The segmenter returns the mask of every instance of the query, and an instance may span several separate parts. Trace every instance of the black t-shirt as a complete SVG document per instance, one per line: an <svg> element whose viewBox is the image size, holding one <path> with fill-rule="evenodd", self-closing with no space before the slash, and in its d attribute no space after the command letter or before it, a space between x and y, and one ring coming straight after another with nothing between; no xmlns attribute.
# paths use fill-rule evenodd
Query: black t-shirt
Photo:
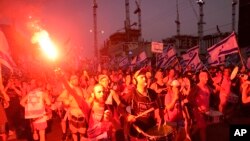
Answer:
<svg viewBox="0 0 250 141"><path fill-rule="evenodd" d="M132 95L131 98L131 114L136 115L138 115L147 110L151 108L158 108L158 98L157 94L154 90L150 89L147 89L147 96L144 96L140 94L137 90L134 90ZM135 125L145 132L147 132L149 129L154 127L155 125L156 127L156 120L155 118L154 111L150 112L149 113L137 118L135 122L133 124ZM130 132L131 136L142 138L143 136L139 134L137 130L132 125L130 129Z"/></svg>
<svg viewBox="0 0 250 141"><path fill-rule="evenodd" d="M160 85L157 83L156 82L157 86L158 89L167 88L167 86L165 84L161 85ZM161 93L158 94L167 94L167 90L162 90Z"/></svg>

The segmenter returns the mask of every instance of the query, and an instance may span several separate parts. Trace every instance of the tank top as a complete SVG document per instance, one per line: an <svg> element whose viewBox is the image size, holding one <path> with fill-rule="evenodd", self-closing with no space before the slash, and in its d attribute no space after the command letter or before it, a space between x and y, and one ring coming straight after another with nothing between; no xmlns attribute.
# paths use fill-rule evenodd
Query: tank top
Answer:
<svg viewBox="0 0 250 141"><path fill-rule="evenodd" d="M157 83L156 84L158 89L160 89L167 88L166 84L160 85ZM160 94L167 94L167 90L164 90L159 93Z"/></svg>

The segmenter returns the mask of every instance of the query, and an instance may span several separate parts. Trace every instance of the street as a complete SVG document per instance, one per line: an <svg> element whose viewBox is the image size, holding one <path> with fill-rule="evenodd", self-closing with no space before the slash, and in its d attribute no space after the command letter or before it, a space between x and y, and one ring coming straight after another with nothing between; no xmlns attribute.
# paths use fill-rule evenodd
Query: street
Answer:
<svg viewBox="0 0 250 141"><path fill-rule="evenodd" d="M213 124L209 124L208 128L207 129L207 140L210 141L229 141L229 137L230 135L229 133L230 125L241 125L241 124L250 126L250 116L248 108L244 108L240 107L240 109L235 110L233 114L230 118L224 120L218 123ZM52 118L52 124L51 131L49 131L46 135L46 137L47 141L60 141L61 139L61 134L62 136L60 125L60 121L58 118L54 118L53 120ZM22 139L16 140L18 139L13 139L9 141L26 141L26 139ZM193 134L193 141L198 141L196 133L194 136ZM178 135L183 137L185 135Z"/></svg>

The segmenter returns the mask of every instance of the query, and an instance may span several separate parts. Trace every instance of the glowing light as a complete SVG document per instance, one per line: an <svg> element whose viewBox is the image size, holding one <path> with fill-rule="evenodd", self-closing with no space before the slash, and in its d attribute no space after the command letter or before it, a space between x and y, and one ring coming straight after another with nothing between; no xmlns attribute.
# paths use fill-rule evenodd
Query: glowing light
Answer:
<svg viewBox="0 0 250 141"><path fill-rule="evenodd" d="M40 31L35 33L33 37L32 38L31 42L34 43L38 43L42 50L48 58L49 58L53 60L54 60L58 57L58 53L55 45L50 38L48 32L46 30L42 30Z"/></svg>

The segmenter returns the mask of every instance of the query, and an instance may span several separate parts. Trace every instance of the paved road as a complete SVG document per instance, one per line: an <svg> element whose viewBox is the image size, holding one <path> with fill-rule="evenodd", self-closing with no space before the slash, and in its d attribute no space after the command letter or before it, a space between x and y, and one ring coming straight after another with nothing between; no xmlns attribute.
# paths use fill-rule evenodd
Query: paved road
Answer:
<svg viewBox="0 0 250 141"><path fill-rule="evenodd" d="M245 109L241 107L237 109L236 109L231 117L226 120L219 123L214 124L210 124L207 129L207 140L210 141L229 141L229 129L231 124L245 124L250 125L250 112L249 108ZM54 120L53 118L53 123L52 125L51 132L47 133L47 141L60 141L61 137L61 130L60 126L59 119L55 118ZM24 140L19 140L14 139L10 141L26 141ZM198 139L194 139L194 141L198 141Z"/></svg>

